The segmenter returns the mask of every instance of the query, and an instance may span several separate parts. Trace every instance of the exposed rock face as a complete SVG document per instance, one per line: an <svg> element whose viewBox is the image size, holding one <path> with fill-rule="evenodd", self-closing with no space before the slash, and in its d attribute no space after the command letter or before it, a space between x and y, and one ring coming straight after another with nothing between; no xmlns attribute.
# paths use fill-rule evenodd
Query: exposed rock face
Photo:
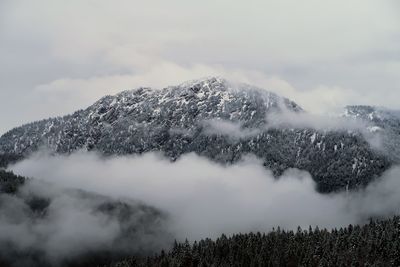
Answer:
<svg viewBox="0 0 400 267"><path fill-rule="evenodd" d="M287 99L261 89L247 85L232 85L228 81L218 78L208 78L158 90L143 88L123 92L114 96L105 96L87 109L78 111L71 115L36 122L13 129L0 138L0 154L6 156L22 157L43 147L58 153L69 153L79 149L96 150L106 155L115 154L139 154L151 151L160 151L175 161L183 154L193 152L224 164L234 163L247 154L253 154L262 159L265 167L270 169L278 176L287 168L300 168L310 172L317 184L320 191L327 192L364 185L379 175L389 167L392 161L389 157L372 149L360 133L343 130L331 131L319 131L307 128L301 129L275 129L267 128L267 114L274 112L304 112L297 104Z"/></svg>

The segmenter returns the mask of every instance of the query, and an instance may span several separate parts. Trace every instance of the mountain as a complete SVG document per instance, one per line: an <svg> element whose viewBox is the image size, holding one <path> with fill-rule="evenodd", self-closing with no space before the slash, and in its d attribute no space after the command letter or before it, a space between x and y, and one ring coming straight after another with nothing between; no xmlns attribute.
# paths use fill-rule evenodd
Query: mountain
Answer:
<svg viewBox="0 0 400 267"><path fill-rule="evenodd" d="M380 124L386 124L391 125L397 127L399 126L400 118L400 111L396 110L388 109L388 108L364 105L354 105L352 106L347 106L345 109L345 116L355 117L359 118Z"/></svg>
<svg viewBox="0 0 400 267"><path fill-rule="evenodd" d="M253 154L262 160L265 167L272 170L277 177L289 168L297 168L309 171L321 192L329 192L365 185L390 167L392 161L388 156L372 148L360 132L345 130L316 130L308 128L267 128L269 114L284 112L296 114L305 112L301 107L292 101L262 89L248 85L231 83L221 78L212 77L205 79L192 81L158 90L143 88L125 91L113 96L104 97L86 109L77 111L71 115L34 122L9 131L0 138L0 154L4 164L24 157L44 147L58 153L70 153L79 149L95 150L107 155L139 154L151 151L160 151L173 161L186 153L194 152L222 164L233 164L247 154Z"/></svg>
<svg viewBox="0 0 400 267"><path fill-rule="evenodd" d="M344 116L363 120L369 122L369 130L373 132L378 132L380 135L380 140L382 148L390 159L392 161L397 163L400 162L400 110L394 110L382 107L368 106L363 106L359 105L357 106L347 106L345 109Z"/></svg>
<svg viewBox="0 0 400 267"><path fill-rule="evenodd" d="M134 200L124 199L115 199L105 196L77 189L65 189L38 180L17 176L10 172L0 170L0 228L0 266L92 266L103 266L110 263L114 260L134 255L139 256L147 256L172 244L173 239L171 234L167 232L166 226L169 221L169 215L155 208Z"/></svg>

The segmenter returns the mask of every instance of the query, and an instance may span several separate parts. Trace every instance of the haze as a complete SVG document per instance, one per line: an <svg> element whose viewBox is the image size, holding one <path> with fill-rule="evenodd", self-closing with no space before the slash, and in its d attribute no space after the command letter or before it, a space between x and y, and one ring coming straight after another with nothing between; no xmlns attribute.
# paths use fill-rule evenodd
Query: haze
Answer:
<svg viewBox="0 0 400 267"><path fill-rule="evenodd" d="M30 121L68 113L87 106L104 95L139 86L152 86L157 88L208 75L220 75L228 79L256 85L289 97L307 110L317 113L336 111L346 104L371 104L399 108L400 86L400 5L397 0L377 1L370 0L302 1L287 0L249 1L211 1L191 2L178 0L168 1L102 1L2 0L0 4L0 134L11 128Z"/></svg>

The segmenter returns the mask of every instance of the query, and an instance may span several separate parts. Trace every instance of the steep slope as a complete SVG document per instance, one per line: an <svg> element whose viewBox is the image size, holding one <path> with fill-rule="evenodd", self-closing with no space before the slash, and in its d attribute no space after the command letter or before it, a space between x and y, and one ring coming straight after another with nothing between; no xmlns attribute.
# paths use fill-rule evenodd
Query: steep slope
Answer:
<svg viewBox="0 0 400 267"><path fill-rule="evenodd" d="M293 167L307 170L313 175L320 191L327 192L366 184L390 166L390 161L384 156L373 150L360 133L344 131L318 131L311 129L266 129L267 114L284 110L288 112L304 112L296 103L261 89L247 85L234 85L220 78L208 78L158 90L143 88L123 92L114 96L106 96L88 108L67 116L36 122L11 130L0 138L0 153L7 157L22 157L42 147L46 147L58 153L68 153L78 149L97 150L107 155L114 154L138 154L150 151L160 151L173 160L185 153L194 152L221 163L234 163L244 155L251 153L262 159L265 167L269 168L278 176L285 170Z"/></svg>
<svg viewBox="0 0 400 267"><path fill-rule="evenodd" d="M112 153L136 153L146 151L146 146L151 146L150 141L157 143L158 139L162 139L165 135L180 132L188 134L195 133L202 122L215 118L232 121L240 121L245 123L244 127L255 127L265 123L265 114L269 111L279 109L281 102L289 108L297 111L301 109L296 104L271 93L254 88L233 88L225 80L214 78L198 81L158 90L147 88L125 91L115 96L106 96L88 108L64 117L40 121L17 128L7 133L1 139L1 153L20 154L37 149L40 145L45 145L57 152L69 152L84 147L90 149L103 143L102 151ZM156 140L144 140L150 136Z"/></svg>
<svg viewBox="0 0 400 267"><path fill-rule="evenodd" d="M344 116L360 119L370 123L369 131L380 133L381 141L381 147L385 154L387 154L391 161L398 163L400 162L400 111L396 110L388 109L383 107L367 106L357 106L346 106Z"/></svg>

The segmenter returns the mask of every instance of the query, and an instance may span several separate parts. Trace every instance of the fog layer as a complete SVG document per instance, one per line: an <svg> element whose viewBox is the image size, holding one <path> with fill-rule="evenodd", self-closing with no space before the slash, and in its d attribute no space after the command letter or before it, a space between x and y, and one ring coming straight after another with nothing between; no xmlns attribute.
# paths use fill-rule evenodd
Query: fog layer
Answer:
<svg viewBox="0 0 400 267"><path fill-rule="evenodd" d="M293 169L286 171L279 179L275 179L271 172L267 171L257 159L250 157L243 159L240 163L230 166L222 166L193 154L187 155L173 163L158 154L151 153L140 156L126 156L103 158L94 153L78 152L68 156L50 156L44 153L39 153L11 167L16 173L27 176L37 177L64 187L80 188L110 196L138 199L167 213L170 219L168 230L179 239L187 238L191 240L208 237L216 237L223 233L228 234L252 231L266 231L278 226L288 229L295 229L299 226L306 227L310 225L330 228L366 222L370 216L389 216L399 211L400 204L400 180L398 176L400 168L393 168L364 190L352 193L320 194L315 191L315 185L310 175L306 172Z"/></svg>
<svg viewBox="0 0 400 267"><path fill-rule="evenodd" d="M100 263L102 257L106 257L110 260L117 255L130 255L150 253L170 246L173 240L171 235L164 231L169 228L164 226L167 220L166 215L151 207L146 206L141 203L125 199L123 201L78 190L66 189L33 179L25 182L15 194L0 194L0 266L63 266L68 262L80 261L91 254L98 255L94 257Z"/></svg>

